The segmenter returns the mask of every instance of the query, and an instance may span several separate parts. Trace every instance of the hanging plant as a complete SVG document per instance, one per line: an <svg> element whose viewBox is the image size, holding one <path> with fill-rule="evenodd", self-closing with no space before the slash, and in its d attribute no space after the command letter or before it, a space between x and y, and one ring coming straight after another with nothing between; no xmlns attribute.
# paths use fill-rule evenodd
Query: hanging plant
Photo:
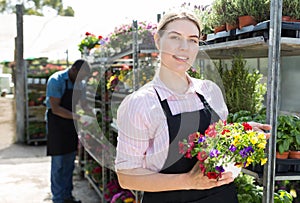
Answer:
<svg viewBox="0 0 300 203"><path fill-rule="evenodd" d="M87 52L93 48L98 47L99 47L105 43L105 42L102 36L101 35L97 36L89 32L86 32L85 34L85 38L81 40L82 41L78 44L79 50L83 55L86 51Z"/></svg>

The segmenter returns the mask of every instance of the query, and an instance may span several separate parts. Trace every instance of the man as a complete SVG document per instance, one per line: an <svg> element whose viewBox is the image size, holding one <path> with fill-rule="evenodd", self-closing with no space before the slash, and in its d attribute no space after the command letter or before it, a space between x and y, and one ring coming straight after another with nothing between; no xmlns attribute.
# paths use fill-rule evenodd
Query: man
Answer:
<svg viewBox="0 0 300 203"><path fill-rule="evenodd" d="M87 106L85 102L85 90L83 81L90 73L90 65L85 60L79 59L70 68L54 73L49 79L47 83L46 95L47 117L47 155L51 156L51 185L52 199L54 203L81 203L81 201L74 198L72 194L73 186L73 172L75 165L76 152L78 144L78 135L76 129L76 122L80 120L80 116L74 112L76 105L80 102L81 106L86 108Z"/></svg>

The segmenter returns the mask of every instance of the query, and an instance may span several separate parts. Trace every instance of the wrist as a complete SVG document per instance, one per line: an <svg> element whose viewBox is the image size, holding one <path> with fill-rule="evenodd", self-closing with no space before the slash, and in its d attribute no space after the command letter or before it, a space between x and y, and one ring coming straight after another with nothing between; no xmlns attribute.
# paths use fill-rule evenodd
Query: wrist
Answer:
<svg viewBox="0 0 300 203"><path fill-rule="evenodd" d="M182 184L182 189L185 190L190 190L191 188L191 186L189 182L190 177L189 177L188 173L182 173L184 174L179 174L179 182L183 183Z"/></svg>

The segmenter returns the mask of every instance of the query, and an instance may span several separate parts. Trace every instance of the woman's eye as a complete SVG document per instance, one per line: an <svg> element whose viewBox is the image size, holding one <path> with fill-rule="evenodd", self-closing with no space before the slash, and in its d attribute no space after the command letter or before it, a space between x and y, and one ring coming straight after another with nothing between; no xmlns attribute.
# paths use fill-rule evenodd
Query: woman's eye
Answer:
<svg viewBox="0 0 300 203"><path fill-rule="evenodd" d="M190 39L191 42L198 44L199 42L199 40L195 39Z"/></svg>
<svg viewBox="0 0 300 203"><path fill-rule="evenodd" d="M170 37L171 39L180 40L180 37L178 36L172 36Z"/></svg>

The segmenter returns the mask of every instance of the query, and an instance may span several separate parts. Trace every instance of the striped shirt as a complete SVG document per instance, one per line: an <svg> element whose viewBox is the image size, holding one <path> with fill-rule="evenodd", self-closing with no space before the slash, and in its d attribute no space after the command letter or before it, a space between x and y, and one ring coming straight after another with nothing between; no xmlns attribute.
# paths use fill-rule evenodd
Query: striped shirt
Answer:
<svg viewBox="0 0 300 203"><path fill-rule="evenodd" d="M204 108L203 104L195 92L202 94L210 105L220 117L222 119L226 119L228 112L221 90L216 84L209 80L203 80L192 78L188 76L189 83L189 87L185 94L179 94L172 91L164 85L157 75L156 75L151 82L126 97L118 108L117 117L118 134L117 143L117 151L115 163L116 170L138 168L146 168L152 171L156 172L160 171L163 166L168 154L169 140L169 135L167 121L155 90L156 89L162 101L166 99L173 115L185 112L189 112L199 110Z"/></svg>

